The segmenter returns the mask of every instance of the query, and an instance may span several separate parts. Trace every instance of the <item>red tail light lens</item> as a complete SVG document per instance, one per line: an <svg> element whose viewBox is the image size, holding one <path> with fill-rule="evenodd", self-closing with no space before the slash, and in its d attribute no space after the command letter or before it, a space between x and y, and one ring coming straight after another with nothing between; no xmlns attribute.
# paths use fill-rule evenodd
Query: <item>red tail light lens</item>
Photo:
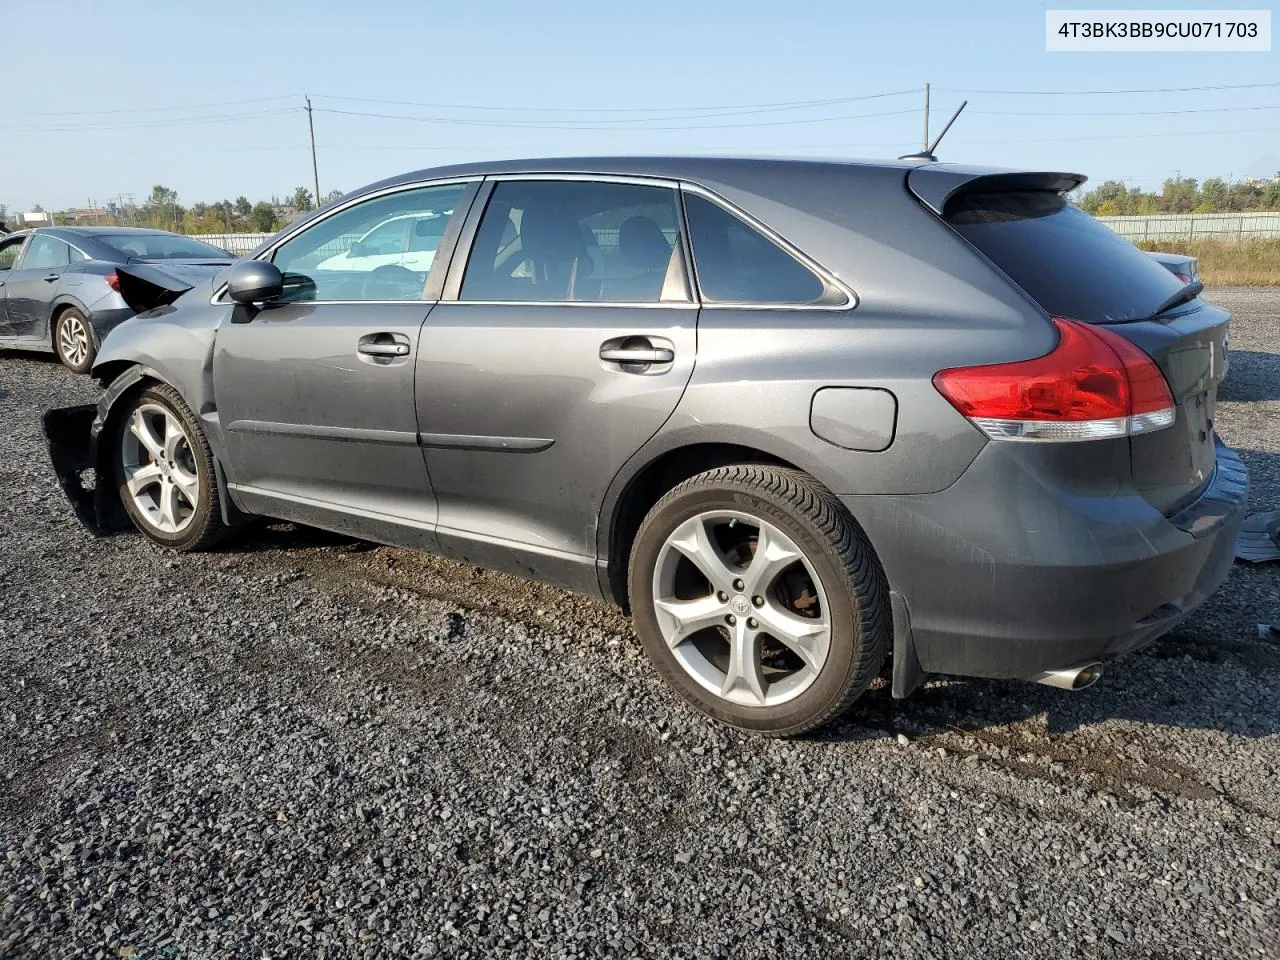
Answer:
<svg viewBox="0 0 1280 960"><path fill-rule="evenodd" d="M107 284L112 290L118 293L120 289L119 278L117 273L113 272L104 277Z"/></svg>
<svg viewBox="0 0 1280 960"><path fill-rule="evenodd" d="M957 409L993 439L1060 441L1089 440L1148 432L1170 426L1175 420L1174 402L1162 373L1149 356L1125 339L1109 331L1073 320L1052 318L1059 333L1059 344L1047 355L1026 361L942 370L932 378L935 386Z"/></svg>
<svg viewBox="0 0 1280 960"><path fill-rule="evenodd" d="M1188 284L1192 282L1192 277L1188 274L1174 271L1174 276L1181 280L1184 283Z"/></svg>

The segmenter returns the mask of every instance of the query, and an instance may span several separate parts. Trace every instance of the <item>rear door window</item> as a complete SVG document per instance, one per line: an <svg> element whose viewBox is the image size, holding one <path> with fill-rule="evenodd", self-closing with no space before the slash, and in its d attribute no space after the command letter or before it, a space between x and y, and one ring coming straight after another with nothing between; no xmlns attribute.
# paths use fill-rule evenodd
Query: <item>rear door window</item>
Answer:
<svg viewBox="0 0 1280 960"><path fill-rule="evenodd" d="M67 266L70 262L68 245L59 239L45 235L39 234L32 238L22 263L22 269L52 269Z"/></svg>
<svg viewBox="0 0 1280 960"><path fill-rule="evenodd" d="M947 202L943 219L1006 274L1050 314L1094 323L1115 322L1147 318L1184 285L1158 262L1053 191L1033 190L995 193L964 193Z"/></svg>
<svg viewBox="0 0 1280 960"><path fill-rule="evenodd" d="M711 303L739 303L781 305L815 304L823 300L826 289L824 282L805 266L763 234L719 205L695 193L685 192L685 206L697 278L703 301Z"/></svg>
<svg viewBox="0 0 1280 960"><path fill-rule="evenodd" d="M612 182L519 180L498 183L480 221L462 282L460 299L473 301L635 303L688 302L689 296L683 261L677 195L672 187Z"/></svg>

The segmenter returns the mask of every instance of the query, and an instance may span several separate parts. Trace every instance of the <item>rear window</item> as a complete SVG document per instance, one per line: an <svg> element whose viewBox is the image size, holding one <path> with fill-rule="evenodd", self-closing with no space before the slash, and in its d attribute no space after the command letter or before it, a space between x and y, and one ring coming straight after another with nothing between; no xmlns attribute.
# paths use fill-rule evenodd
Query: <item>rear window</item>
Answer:
<svg viewBox="0 0 1280 960"><path fill-rule="evenodd" d="M234 259L227 251L212 245L183 236L165 233L142 233L138 234L113 234L95 235L95 240L128 257L136 259L206 259L229 260Z"/></svg>
<svg viewBox="0 0 1280 960"><path fill-rule="evenodd" d="M1146 318L1184 285L1160 264L1102 224L1069 203L1062 195L1048 191L1022 191L1018 192L963 194L947 202L943 219L999 267L1050 314L1090 322L1114 322Z"/></svg>

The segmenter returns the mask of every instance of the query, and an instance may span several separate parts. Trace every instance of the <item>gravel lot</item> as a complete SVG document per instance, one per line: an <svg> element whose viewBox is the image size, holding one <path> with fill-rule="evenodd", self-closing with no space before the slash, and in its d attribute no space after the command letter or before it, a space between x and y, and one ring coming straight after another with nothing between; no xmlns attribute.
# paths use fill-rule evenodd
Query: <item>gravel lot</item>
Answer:
<svg viewBox="0 0 1280 960"><path fill-rule="evenodd" d="M37 356L0 352L0 957L46 958L513 957L1280 957L1280 643L1259 639L1257 623L1280 620L1280 566L1235 570L1221 593L1175 635L1114 667L1094 689L1077 695L1025 683L937 680L904 704L875 689L838 725L804 741L747 739L700 720L657 681L625 619L599 603L447 562L284 525L260 529L209 555L170 556L129 535L94 541L77 524L54 483L37 429L42 408L94 399L94 385ZM1280 498L1280 290L1216 290L1211 297L1234 310L1232 374L1223 391L1219 427L1250 463L1255 510Z"/></svg>

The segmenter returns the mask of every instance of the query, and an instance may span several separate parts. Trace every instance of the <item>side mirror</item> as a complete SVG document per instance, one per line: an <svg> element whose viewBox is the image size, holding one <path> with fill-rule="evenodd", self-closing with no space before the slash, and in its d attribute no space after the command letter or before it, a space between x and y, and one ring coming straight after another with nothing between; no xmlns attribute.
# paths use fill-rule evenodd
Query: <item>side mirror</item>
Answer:
<svg viewBox="0 0 1280 960"><path fill-rule="evenodd" d="M237 303L250 304L273 300L281 296L283 292L283 277L279 269L273 264L265 261L245 260L233 264L224 275L228 296Z"/></svg>

